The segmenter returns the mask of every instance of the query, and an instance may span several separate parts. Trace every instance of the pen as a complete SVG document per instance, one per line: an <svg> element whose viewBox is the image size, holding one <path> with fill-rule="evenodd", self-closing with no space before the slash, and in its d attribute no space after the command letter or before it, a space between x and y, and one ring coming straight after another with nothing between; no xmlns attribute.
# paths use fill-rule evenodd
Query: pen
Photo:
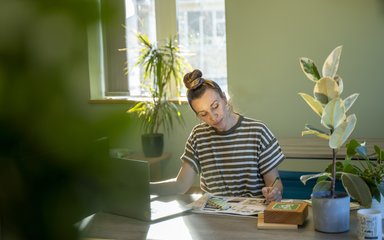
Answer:
<svg viewBox="0 0 384 240"><path fill-rule="evenodd" d="M279 181L280 178L278 177L276 177L271 186L272 189L276 184L278 180Z"/></svg>

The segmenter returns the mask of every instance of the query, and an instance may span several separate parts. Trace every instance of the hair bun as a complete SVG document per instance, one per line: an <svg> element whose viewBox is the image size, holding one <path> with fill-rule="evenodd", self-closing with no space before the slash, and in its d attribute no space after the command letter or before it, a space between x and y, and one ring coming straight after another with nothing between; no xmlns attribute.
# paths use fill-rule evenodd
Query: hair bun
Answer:
<svg viewBox="0 0 384 240"><path fill-rule="evenodd" d="M198 69L196 69L191 72L186 74L185 75L183 80L186 88L191 90L195 89L201 85L204 81L204 80L202 77L202 72Z"/></svg>

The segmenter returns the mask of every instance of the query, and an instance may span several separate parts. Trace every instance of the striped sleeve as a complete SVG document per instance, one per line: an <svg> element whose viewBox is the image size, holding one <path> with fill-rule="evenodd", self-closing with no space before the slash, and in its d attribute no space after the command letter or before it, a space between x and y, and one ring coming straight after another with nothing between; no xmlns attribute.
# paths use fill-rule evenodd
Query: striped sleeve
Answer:
<svg viewBox="0 0 384 240"><path fill-rule="evenodd" d="M195 172L198 174L201 172L201 168L196 151L195 136L195 134L196 126L191 132L190 136L189 136L185 146L184 152L180 158L183 162L186 162L191 165Z"/></svg>
<svg viewBox="0 0 384 240"><path fill-rule="evenodd" d="M284 156L277 140L269 129L264 125L262 132L261 139L261 149L259 162L260 172L263 175L267 173L272 169L279 165L284 159Z"/></svg>

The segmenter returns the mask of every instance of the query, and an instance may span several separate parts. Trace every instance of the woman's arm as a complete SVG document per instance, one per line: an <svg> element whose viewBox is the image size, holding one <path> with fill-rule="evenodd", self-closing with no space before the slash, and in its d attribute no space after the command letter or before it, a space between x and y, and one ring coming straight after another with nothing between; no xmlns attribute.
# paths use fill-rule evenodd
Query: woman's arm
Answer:
<svg viewBox="0 0 384 240"><path fill-rule="evenodd" d="M268 202L273 201L281 201L282 197L283 187L281 179L279 178L279 174L277 166L263 176L265 184L265 187L262 188L262 192L264 196ZM273 187L272 186L276 178L280 179L275 183Z"/></svg>
<svg viewBox="0 0 384 240"><path fill-rule="evenodd" d="M176 178L171 179L163 181L155 182L151 182L150 185L150 190L151 194L160 195L171 195L182 194L189 190L189 189L195 181L196 173L190 164L183 162L183 163L178 174Z"/></svg>

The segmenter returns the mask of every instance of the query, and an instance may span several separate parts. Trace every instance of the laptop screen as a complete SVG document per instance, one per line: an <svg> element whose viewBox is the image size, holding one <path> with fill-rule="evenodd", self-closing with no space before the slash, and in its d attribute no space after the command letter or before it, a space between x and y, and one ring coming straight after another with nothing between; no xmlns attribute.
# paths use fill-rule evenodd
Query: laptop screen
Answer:
<svg viewBox="0 0 384 240"><path fill-rule="evenodd" d="M148 161L128 159L111 158L110 168L108 169L109 175L108 179L105 179L105 196L103 197L104 205L102 211L115 214L146 221L156 221L169 218L180 214L183 212L190 210L190 207L185 206L185 204L175 199L171 195L171 199L155 199L151 199L149 187L150 177L150 170Z"/></svg>
<svg viewBox="0 0 384 240"><path fill-rule="evenodd" d="M150 221L150 203L149 180L150 179L149 172L149 165L146 161L111 158L108 168L108 178L104 179L103 183L105 184L105 192L103 198L103 211L115 214L134 218L147 221Z"/></svg>

